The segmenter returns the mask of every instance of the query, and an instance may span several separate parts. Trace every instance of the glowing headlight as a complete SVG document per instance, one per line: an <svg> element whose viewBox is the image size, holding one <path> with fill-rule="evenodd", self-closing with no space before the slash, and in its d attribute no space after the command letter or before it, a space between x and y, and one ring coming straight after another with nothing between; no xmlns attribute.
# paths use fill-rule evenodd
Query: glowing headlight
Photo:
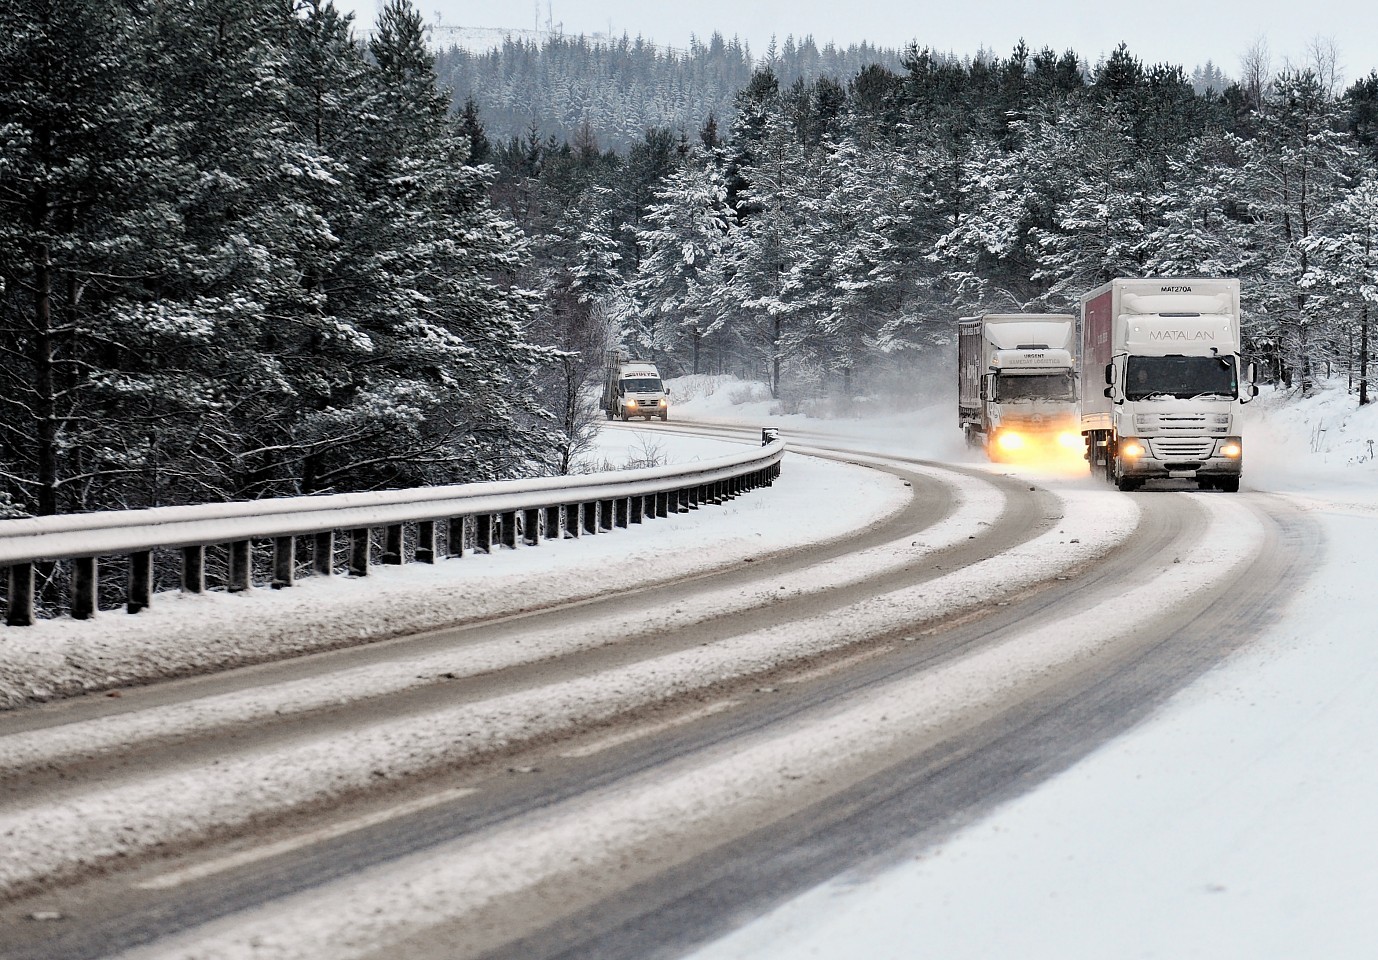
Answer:
<svg viewBox="0 0 1378 960"><path fill-rule="evenodd" d="M1242 454L1242 446L1240 442L1236 440L1227 440L1220 446L1220 454L1225 457L1230 458L1239 458Z"/></svg>
<svg viewBox="0 0 1378 960"><path fill-rule="evenodd" d="M1083 440L1080 434L1068 431L1058 434L1058 442L1061 447L1069 449L1077 449L1083 446Z"/></svg>
<svg viewBox="0 0 1378 960"><path fill-rule="evenodd" d="M664 407L668 405L668 401L664 398L660 398L658 406Z"/></svg>
<svg viewBox="0 0 1378 960"><path fill-rule="evenodd" d="M632 398L628 398L625 404L629 407L635 407L638 405L636 400Z"/></svg>
<svg viewBox="0 0 1378 960"><path fill-rule="evenodd" d="M1119 447L1120 453L1127 457L1136 458L1144 456L1147 452L1143 444L1136 440L1131 439L1121 440Z"/></svg>
<svg viewBox="0 0 1378 960"><path fill-rule="evenodd" d="M1024 446L1024 440L1022 436L1016 433L1008 432L1000 434L997 440L998 445L1002 450L1009 451L1018 450Z"/></svg>

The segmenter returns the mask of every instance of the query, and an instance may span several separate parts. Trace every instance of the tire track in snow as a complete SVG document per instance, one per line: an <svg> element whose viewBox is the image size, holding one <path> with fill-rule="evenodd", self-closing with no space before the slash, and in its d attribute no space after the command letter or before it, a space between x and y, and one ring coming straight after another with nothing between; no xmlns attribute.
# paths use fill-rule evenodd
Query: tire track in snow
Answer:
<svg viewBox="0 0 1378 960"><path fill-rule="evenodd" d="M176 957L185 960L282 960L327 957L346 960L397 950L435 926L463 924L464 941L450 940L456 960L492 946L482 936L502 929L501 911L541 912L546 923L605 892L612 878L627 886L710 845L728 843L762 824L783 818L860 779L899 742L942 738L1001 703L1027 698L1135 641L1144 610L1161 606L1163 596L1202 598L1240 575L1266 540L1263 526L1247 504L1230 498L1196 497L1208 520L1193 549L1123 592L1053 624L1022 632L918 674L886 682L787 731L769 730L705 751L706 756L643 773L550 809L255 910L123 955L128 960Z"/></svg>
<svg viewBox="0 0 1378 960"><path fill-rule="evenodd" d="M11 855L0 865L0 894L12 896L54 881L69 881L116 860L132 861L158 850L176 849L243 831L255 825L368 794L383 782L423 776L553 736L563 736L655 704L664 704L874 638L911 630L963 611L973 611L1106 553L1131 534L1139 517L1133 498L1070 490L1063 495L1065 514L1060 525L1006 552L923 583L833 610L806 622L784 624L548 686L373 724L226 757L212 767L191 763L128 782L65 793L32 805L13 805L0 813L0 833Z"/></svg>

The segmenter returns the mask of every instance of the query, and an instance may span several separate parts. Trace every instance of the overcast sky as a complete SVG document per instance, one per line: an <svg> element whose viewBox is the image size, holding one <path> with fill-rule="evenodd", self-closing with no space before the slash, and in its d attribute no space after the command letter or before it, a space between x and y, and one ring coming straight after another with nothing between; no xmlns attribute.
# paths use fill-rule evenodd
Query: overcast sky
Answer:
<svg viewBox="0 0 1378 960"><path fill-rule="evenodd" d="M1334 39L1346 81L1355 79L1378 67L1378 4L1369 0L1163 0L1123 3L1110 0L949 0L943 4L893 0L797 0L793 2L726 0L687 0L675 4L638 0L412 0L427 17L454 26L531 29L549 19L568 34L625 33L675 47L686 46L692 34L705 39L715 31L747 40L756 55L763 54L771 37L812 35L819 46L830 40L844 46L865 40L884 47L902 47L910 41L967 56L984 46L1003 55L1022 37L1035 50L1047 45L1060 52L1070 47L1093 63L1124 40L1136 56L1149 63L1169 61L1190 69L1210 59L1232 76L1238 73L1239 56L1260 38L1266 41L1277 69L1286 57L1299 62L1312 38ZM356 10L362 28L371 22L379 0L335 0L340 7Z"/></svg>

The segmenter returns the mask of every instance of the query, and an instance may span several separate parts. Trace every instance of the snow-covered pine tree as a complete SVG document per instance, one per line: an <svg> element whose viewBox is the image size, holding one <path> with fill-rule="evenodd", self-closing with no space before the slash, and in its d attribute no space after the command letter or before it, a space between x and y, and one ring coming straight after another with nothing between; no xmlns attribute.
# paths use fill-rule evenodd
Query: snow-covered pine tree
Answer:
<svg viewBox="0 0 1378 960"><path fill-rule="evenodd" d="M1335 353L1347 369L1360 406L1370 403L1369 370L1372 360L1372 339L1373 321L1378 312L1378 167L1369 160L1356 184L1343 189L1327 219L1330 225L1326 235L1314 234L1301 244L1309 254L1318 281L1316 287L1326 290L1338 308L1334 325Z"/></svg>
<svg viewBox="0 0 1378 960"><path fill-rule="evenodd" d="M160 484L177 482L159 469L157 447L165 413L182 405L197 386L148 348L188 333L179 329L136 330L124 307L143 299L179 269L166 240L179 229L167 196L178 173L153 90L146 87L140 26L125 4L100 0L77 4L31 0L0 0L0 239L0 347L7 358L0 366L0 514L48 514L124 504L140 506L161 500Z"/></svg>
<svg viewBox="0 0 1378 960"><path fill-rule="evenodd" d="M722 248L735 219L727 205L727 189L721 173L721 157L690 157L677 172L665 178L643 220L643 229L637 233L641 259L631 287L636 316L645 324L637 331L642 341L658 350L671 351L688 341L691 351L691 371L700 374L703 339L713 334L726 319L715 282L720 276Z"/></svg>
<svg viewBox="0 0 1378 960"><path fill-rule="evenodd" d="M1250 247L1242 273L1261 316L1252 336L1262 345L1275 377L1290 386L1296 376L1303 391L1310 391L1313 379L1312 352L1313 331L1333 319L1335 306L1326 292L1317 288L1318 276L1310 248L1311 238L1328 232L1346 166L1352 163L1356 151L1343 137L1337 105L1311 71L1285 71L1274 80L1255 119L1258 135L1235 141L1242 161L1231 183L1234 199L1247 213L1244 235Z"/></svg>

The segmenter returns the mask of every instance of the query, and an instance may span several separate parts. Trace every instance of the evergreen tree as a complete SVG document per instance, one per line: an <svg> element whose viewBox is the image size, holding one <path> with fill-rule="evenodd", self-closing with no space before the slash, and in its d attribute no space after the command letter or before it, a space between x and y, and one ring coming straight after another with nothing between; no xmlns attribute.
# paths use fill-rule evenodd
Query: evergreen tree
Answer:
<svg viewBox="0 0 1378 960"><path fill-rule="evenodd" d="M1238 204L1247 211L1246 234L1249 246L1243 274L1260 314L1252 335L1279 380L1290 385L1296 375L1304 392L1312 388L1312 330L1330 317L1334 305L1316 288L1318 277L1311 250L1311 238L1328 230L1344 171L1355 151L1343 141L1339 111L1313 73L1289 71L1278 76L1257 119L1259 136L1236 143L1242 162L1232 181Z"/></svg>

